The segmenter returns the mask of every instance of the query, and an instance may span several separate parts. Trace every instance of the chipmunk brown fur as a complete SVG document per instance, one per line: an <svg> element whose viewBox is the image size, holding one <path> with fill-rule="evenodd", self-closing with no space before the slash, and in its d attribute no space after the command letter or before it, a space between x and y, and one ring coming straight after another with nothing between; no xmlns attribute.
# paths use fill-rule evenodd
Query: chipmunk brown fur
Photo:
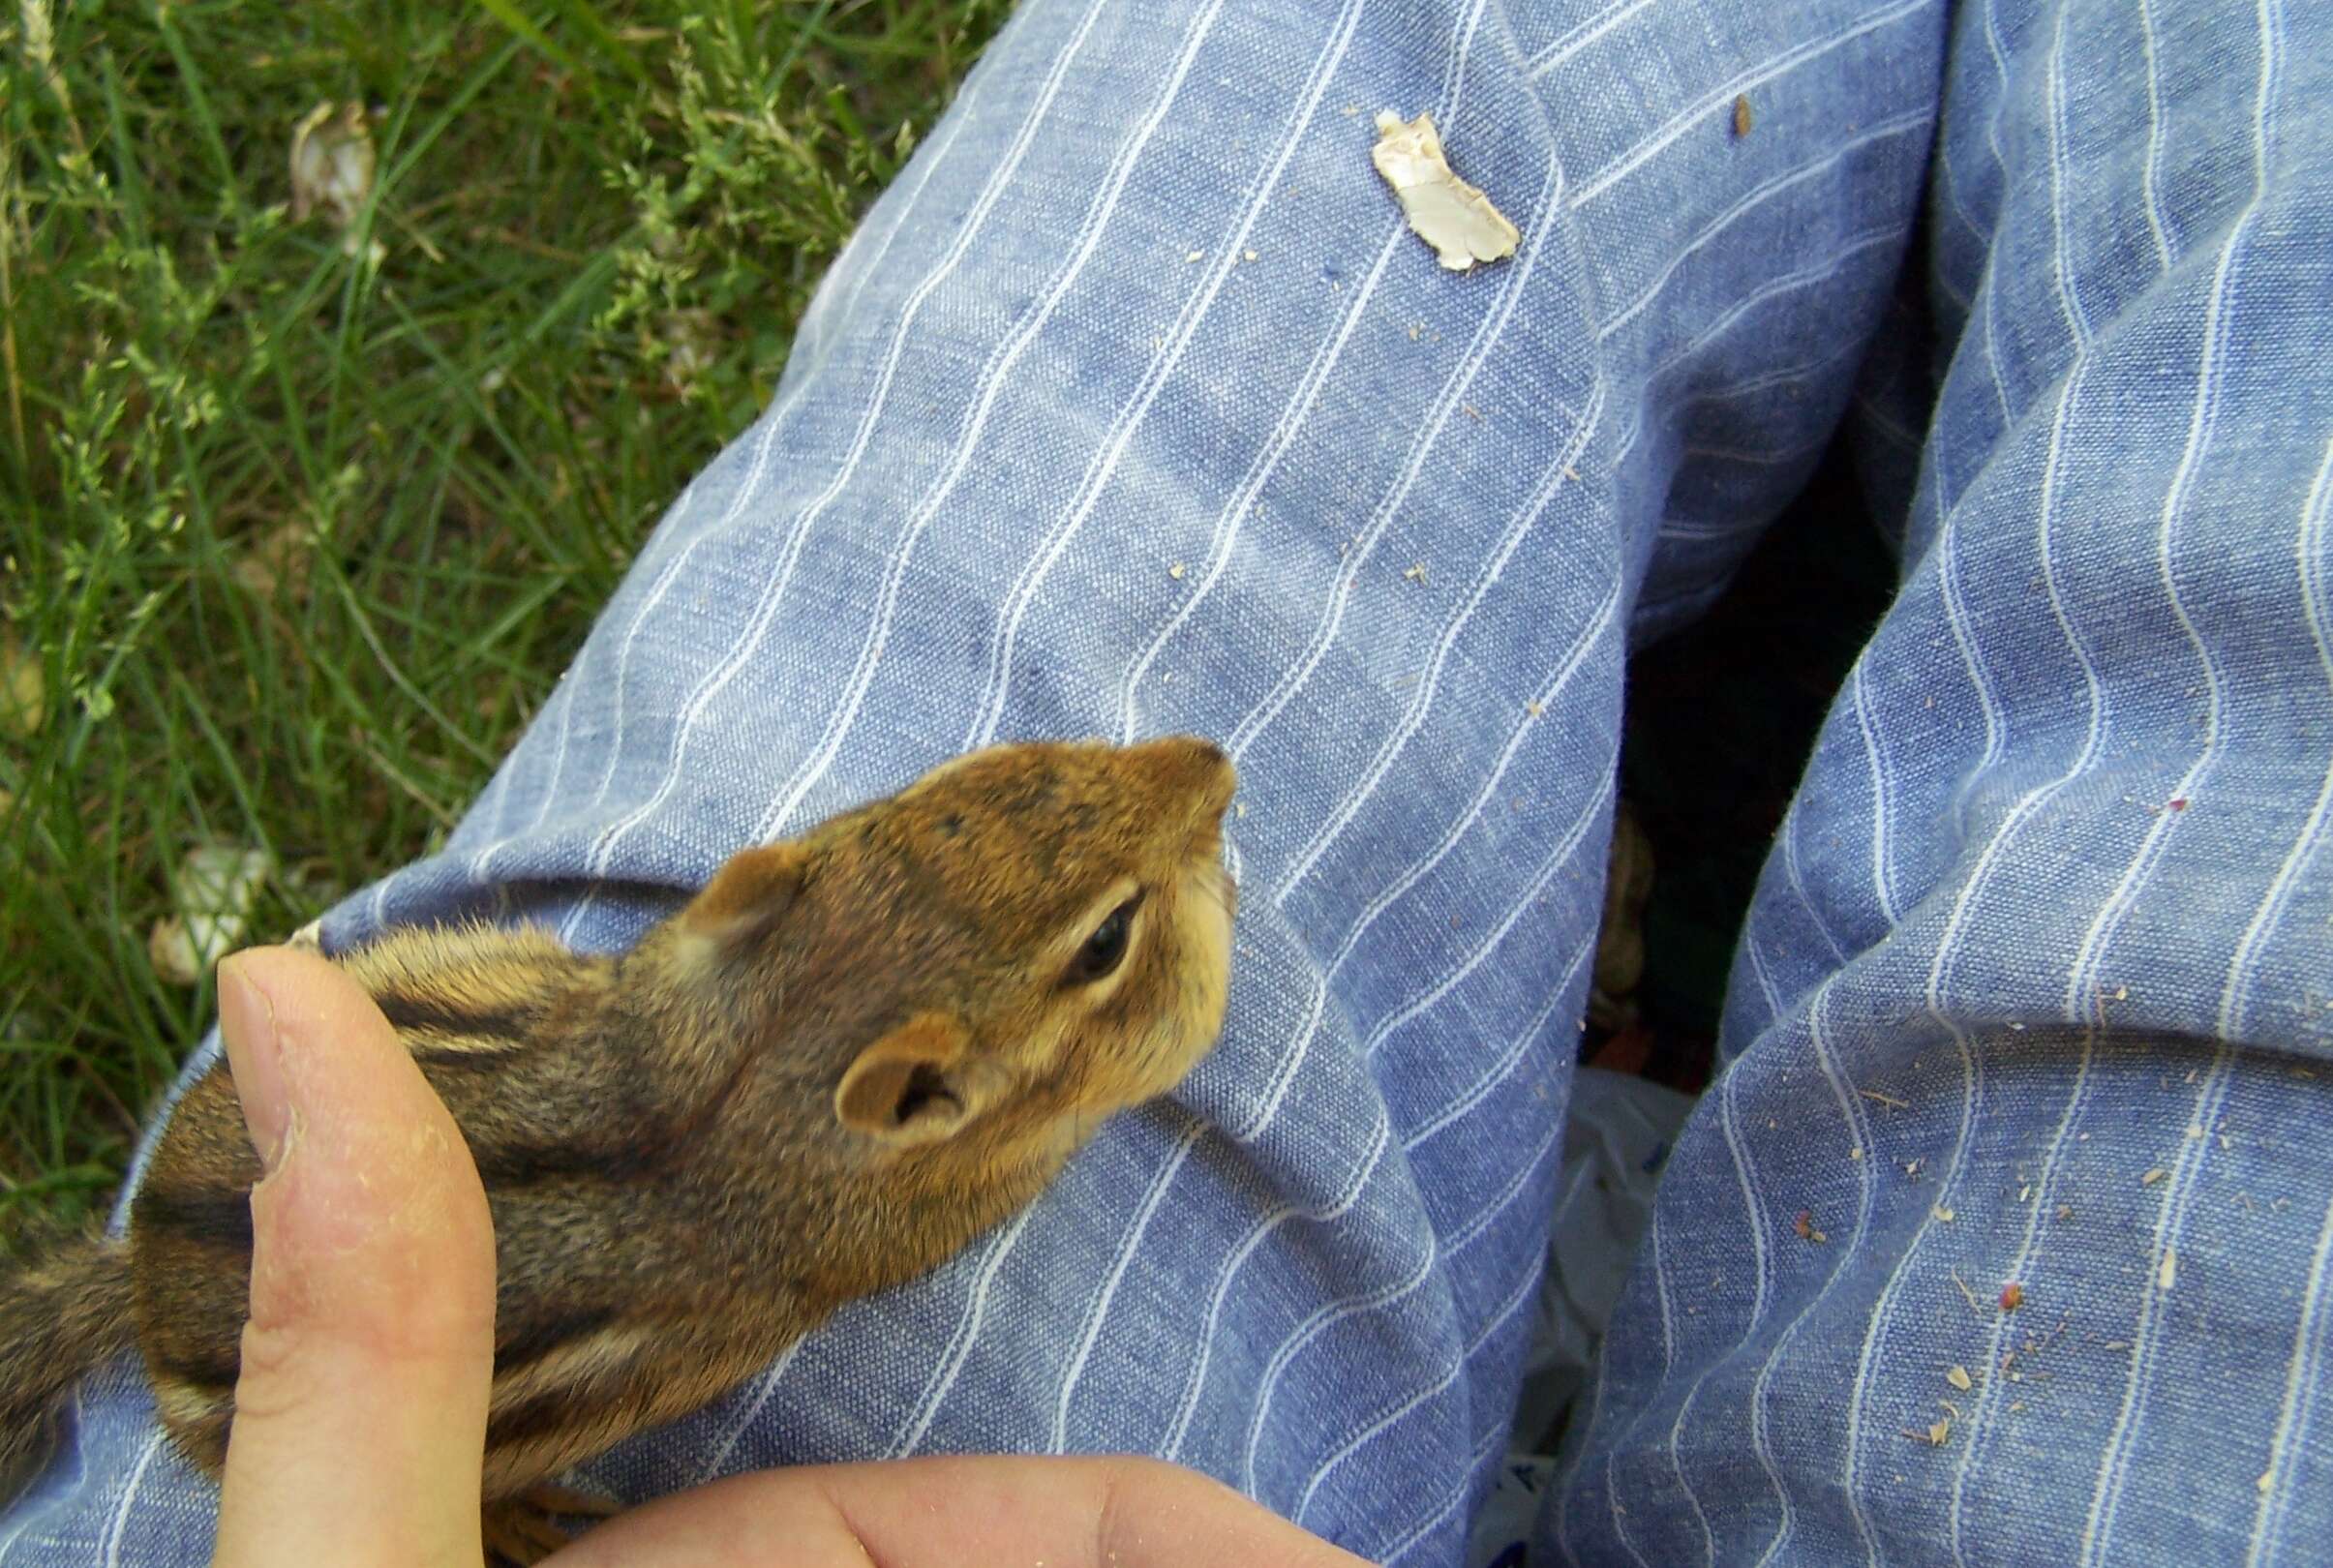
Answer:
<svg viewBox="0 0 2333 1568"><path fill-rule="evenodd" d="M699 895L621 957L578 957L541 930L476 927L402 932L337 960L373 994L465 1132L490 1199L498 1251L497 1352L485 1463L485 1501L511 1498L632 1433L700 1407L749 1376L843 1302L913 1279L1032 1199L1103 1118L1172 1088L1215 1040L1226 1006L1232 889L1220 864L1220 829L1235 774L1211 743L1179 738L1126 747L1074 741L1002 745L947 763L897 795L727 861ZM48 1407L85 1371L135 1344L142 1352L165 1427L183 1453L216 1475L231 1421L253 1238L247 1193L260 1172L224 1063L202 1075L176 1106L132 1206L128 1243L75 1242L0 1284L0 1472L33 1447Z"/></svg>

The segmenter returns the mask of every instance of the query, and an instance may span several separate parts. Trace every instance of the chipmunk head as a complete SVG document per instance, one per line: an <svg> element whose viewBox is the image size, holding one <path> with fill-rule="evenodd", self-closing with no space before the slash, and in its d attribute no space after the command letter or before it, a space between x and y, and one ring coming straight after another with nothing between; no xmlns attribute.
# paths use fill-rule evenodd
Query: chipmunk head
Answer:
<svg viewBox="0 0 2333 1568"><path fill-rule="evenodd" d="M702 963L752 978L750 1006L767 1011L773 1047L823 1090L837 1132L874 1156L978 1167L1057 1160L1106 1115L1171 1089L1216 1040L1226 1006L1233 888L1221 863L1221 823L1236 783L1232 764L1210 742L1178 737L1121 747L1095 741L1000 744L946 763L895 796L831 821L799 839L739 854L674 922Z"/></svg>

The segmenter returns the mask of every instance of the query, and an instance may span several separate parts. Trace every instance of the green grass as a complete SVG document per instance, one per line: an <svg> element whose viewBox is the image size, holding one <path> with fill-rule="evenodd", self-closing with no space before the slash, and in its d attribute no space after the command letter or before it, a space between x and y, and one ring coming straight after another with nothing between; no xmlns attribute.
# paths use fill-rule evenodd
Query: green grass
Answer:
<svg viewBox="0 0 2333 1568"><path fill-rule="evenodd" d="M258 846L276 862L250 923L254 939L287 933L348 890L433 847L544 697L664 505L769 397L810 288L867 203L929 128L1006 8L1006 0L478 0L470 9L333 0L29 0L0 21L0 1231L84 1215L113 1189L140 1120L212 1014L211 988L161 977L147 951L184 856L202 845ZM330 216L288 216L292 128L321 102L366 105L378 177L347 241Z"/></svg>

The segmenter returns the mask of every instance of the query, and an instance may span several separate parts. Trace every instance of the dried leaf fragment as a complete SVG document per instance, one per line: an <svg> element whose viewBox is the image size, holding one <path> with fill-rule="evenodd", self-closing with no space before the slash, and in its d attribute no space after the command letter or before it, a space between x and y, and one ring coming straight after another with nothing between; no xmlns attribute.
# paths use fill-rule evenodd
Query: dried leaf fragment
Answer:
<svg viewBox="0 0 2333 1568"><path fill-rule="evenodd" d="M2173 1289L2176 1282L2176 1249L2166 1247L2161 1259L2156 1283L2161 1291L2167 1292Z"/></svg>
<svg viewBox="0 0 2333 1568"><path fill-rule="evenodd" d="M1964 1366L1955 1364L1946 1372L1946 1379L1953 1387L1964 1393L1972 1390L1973 1379Z"/></svg>
<svg viewBox="0 0 2333 1568"><path fill-rule="evenodd" d="M170 983L193 985L222 957L240 942L256 897L275 863L264 851L212 845L190 852L181 864L173 886L175 913L157 922L149 934L148 954L158 975Z"/></svg>
<svg viewBox="0 0 2333 1568"><path fill-rule="evenodd" d="M268 531L231 564L231 574L246 590L262 599L273 599L281 592L294 599L305 599L317 542L312 532L300 523L285 523Z"/></svg>
<svg viewBox="0 0 2333 1568"><path fill-rule="evenodd" d="M337 226L345 231L352 226L374 188L377 159L363 105L353 101L336 106L328 102L318 105L294 129L289 155L292 220L301 222L319 207L329 208Z"/></svg>
<svg viewBox="0 0 2333 1568"><path fill-rule="evenodd" d="M1434 248L1442 268L1464 272L1479 262L1501 259L1515 253L1520 232L1493 204L1482 191L1463 180L1449 166L1430 114L1407 122L1387 110L1377 115L1375 123L1380 138L1370 151L1373 164L1393 190L1414 233Z"/></svg>
<svg viewBox="0 0 2333 1568"><path fill-rule="evenodd" d="M1938 1420L1924 1430L1914 1428L1903 1428L1904 1435L1916 1441L1924 1442L1932 1447L1942 1447L1949 1441L1952 1421L1948 1418Z"/></svg>

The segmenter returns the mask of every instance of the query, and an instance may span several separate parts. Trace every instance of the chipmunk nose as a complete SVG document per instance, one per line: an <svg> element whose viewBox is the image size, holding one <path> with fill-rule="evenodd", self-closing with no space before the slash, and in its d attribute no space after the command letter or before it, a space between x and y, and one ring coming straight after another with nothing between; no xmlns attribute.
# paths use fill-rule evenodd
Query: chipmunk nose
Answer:
<svg viewBox="0 0 2333 1568"><path fill-rule="evenodd" d="M1199 795L1201 807L1212 817L1220 817L1228 806L1237 786L1237 770L1223 748L1202 737L1171 737L1154 743L1175 778L1186 781Z"/></svg>

